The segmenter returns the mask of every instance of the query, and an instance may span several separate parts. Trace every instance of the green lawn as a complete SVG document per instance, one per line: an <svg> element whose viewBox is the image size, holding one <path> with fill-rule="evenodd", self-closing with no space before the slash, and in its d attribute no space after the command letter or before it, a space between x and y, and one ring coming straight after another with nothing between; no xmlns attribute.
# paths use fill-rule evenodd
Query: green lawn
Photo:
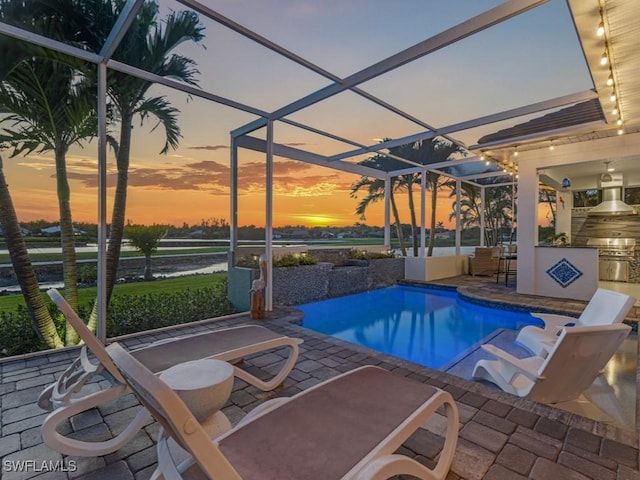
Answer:
<svg viewBox="0 0 640 480"><path fill-rule="evenodd" d="M115 285L113 296L126 295L144 295L150 293L171 293L182 290L204 288L222 282L227 276L226 272L203 275L197 275L166 279L157 280L149 282L134 282ZM15 311L18 305L25 305L22 294L16 294L14 295L0 296L0 311L5 311L10 312ZM80 305L90 308L96 296L96 287L88 287L79 290L79 299ZM48 300L48 296L43 291L42 295Z"/></svg>

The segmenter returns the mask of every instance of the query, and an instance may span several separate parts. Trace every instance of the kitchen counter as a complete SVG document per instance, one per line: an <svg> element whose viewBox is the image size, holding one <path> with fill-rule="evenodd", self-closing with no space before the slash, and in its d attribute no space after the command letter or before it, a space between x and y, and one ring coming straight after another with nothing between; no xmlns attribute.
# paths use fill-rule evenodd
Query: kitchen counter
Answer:
<svg viewBox="0 0 640 480"><path fill-rule="evenodd" d="M589 300L598 287L598 249L594 247L579 247L537 246L535 250L535 290L534 294L544 296L560 298L571 298L585 300Z"/></svg>

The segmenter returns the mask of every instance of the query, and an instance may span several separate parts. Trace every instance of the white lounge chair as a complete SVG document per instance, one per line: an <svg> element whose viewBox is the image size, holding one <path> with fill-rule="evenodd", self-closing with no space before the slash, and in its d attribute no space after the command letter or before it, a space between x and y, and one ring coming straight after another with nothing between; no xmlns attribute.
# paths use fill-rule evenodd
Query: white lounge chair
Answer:
<svg viewBox="0 0 640 480"><path fill-rule="evenodd" d="M620 323L611 325L563 328L556 342L552 345L546 358L535 356L519 359L492 345L486 344L481 347L496 357L497 360L480 360L476 363L473 373L473 378L492 382L506 392L544 403L558 403L577 399L581 394L591 386L631 330L630 326Z"/></svg>
<svg viewBox="0 0 640 480"><path fill-rule="evenodd" d="M634 297L621 293L599 288L592 297L579 318L562 315L536 312L530 314L541 319L545 324L543 328L531 325L523 327L519 332L516 341L524 346L537 355L545 355L549 348L556 340L560 329L566 326L592 326L618 323L622 322L636 301Z"/></svg>
<svg viewBox="0 0 640 480"><path fill-rule="evenodd" d="M161 424L158 443L158 467L154 476L161 474L166 479L183 478L286 480L389 478L394 475L407 474L422 479L444 479L450 467L457 442L458 422L457 406L450 394L434 387L395 375L378 367L366 366L330 379L288 399L276 399L257 408L236 427L213 440L176 393L115 342L106 349L136 395ZM394 452L441 405L445 407L447 418L447 430L443 448L435 468L431 469L408 457ZM187 460L174 459L170 446L170 437L188 452Z"/></svg>
<svg viewBox="0 0 640 480"><path fill-rule="evenodd" d="M62 436L56 429L59 424L72 416L103 404L127 393L128 389L124 380L106 352L104 345L93 334L65 300L54 288L47 292L72 325L85 344L79 356L65 372L42 392L38 401L40 407L50 412L42 426L43 441L51 448L66 455L90 456L103 455L118 450L130 440L148 420L148 413L142 409L126 429L110 440L101 442L86 442ZM157 374L176 364L206 358L233 361L251 354L286 347L289 353L278 373L269 380L263 380L235 365L234 375L264 391L272 390L282 383L294 366L299 354L298 344L303 340L279 334L261 326L247 325L160 341L130 352L134 357L153 373ZM111 381L112 387L103 390L91 391L85 385L96 374L102 374ZM97 364L89 358L89 351L96 357Z"/></svg>

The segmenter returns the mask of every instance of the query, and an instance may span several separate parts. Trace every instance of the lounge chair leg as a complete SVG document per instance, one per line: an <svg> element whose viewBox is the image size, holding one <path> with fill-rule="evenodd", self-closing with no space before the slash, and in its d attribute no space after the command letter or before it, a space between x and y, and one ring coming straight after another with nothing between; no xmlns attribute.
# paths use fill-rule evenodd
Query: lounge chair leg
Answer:
<svg viewBox="0 0 640 480"><path fill-rule="evenodd" d="M146 408L141 408L136 416L120 434L110 440L99 442L88 442L72 439L58 433L57 426L62 422L75 415L120 397L126 393L127 389L126 385L121 385L86 396L80 401L57 409L47 416L42 425L42 435L44 443L49 447L65 455L88 456L97 456L109 454L121 448L132 439L147 422L150 416Z"/></svg>
<svg viewBox="0 0 640 480"><path fill-rule="evenodd" d="M289 347L289 354L278 374L268 381L264 381L238 367L234 366L234 375L239 378L264 391L270 391L277 387L286 379L297 360L299 353L298 344L302 342L297 339L290 337L284 346ZM279 340L279 344L274 346L274 348L281 347L283 346L281 338Z"/></svg>

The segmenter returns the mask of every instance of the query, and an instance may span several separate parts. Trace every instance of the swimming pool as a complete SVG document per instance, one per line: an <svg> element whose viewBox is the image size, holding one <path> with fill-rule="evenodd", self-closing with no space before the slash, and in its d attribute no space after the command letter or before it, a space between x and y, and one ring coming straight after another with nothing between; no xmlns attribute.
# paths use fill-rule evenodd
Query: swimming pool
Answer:
<svg viewBox="0 0 640 480"><path fill-rule="evenodd" d="M401 286L395 286L297 306L305 314L301 326L350 342L436 369L440 369L450 363L464 352L498 329L518 329L525 325L543 323L526 313L484 307L461 300L456 292Z"/></svg>

